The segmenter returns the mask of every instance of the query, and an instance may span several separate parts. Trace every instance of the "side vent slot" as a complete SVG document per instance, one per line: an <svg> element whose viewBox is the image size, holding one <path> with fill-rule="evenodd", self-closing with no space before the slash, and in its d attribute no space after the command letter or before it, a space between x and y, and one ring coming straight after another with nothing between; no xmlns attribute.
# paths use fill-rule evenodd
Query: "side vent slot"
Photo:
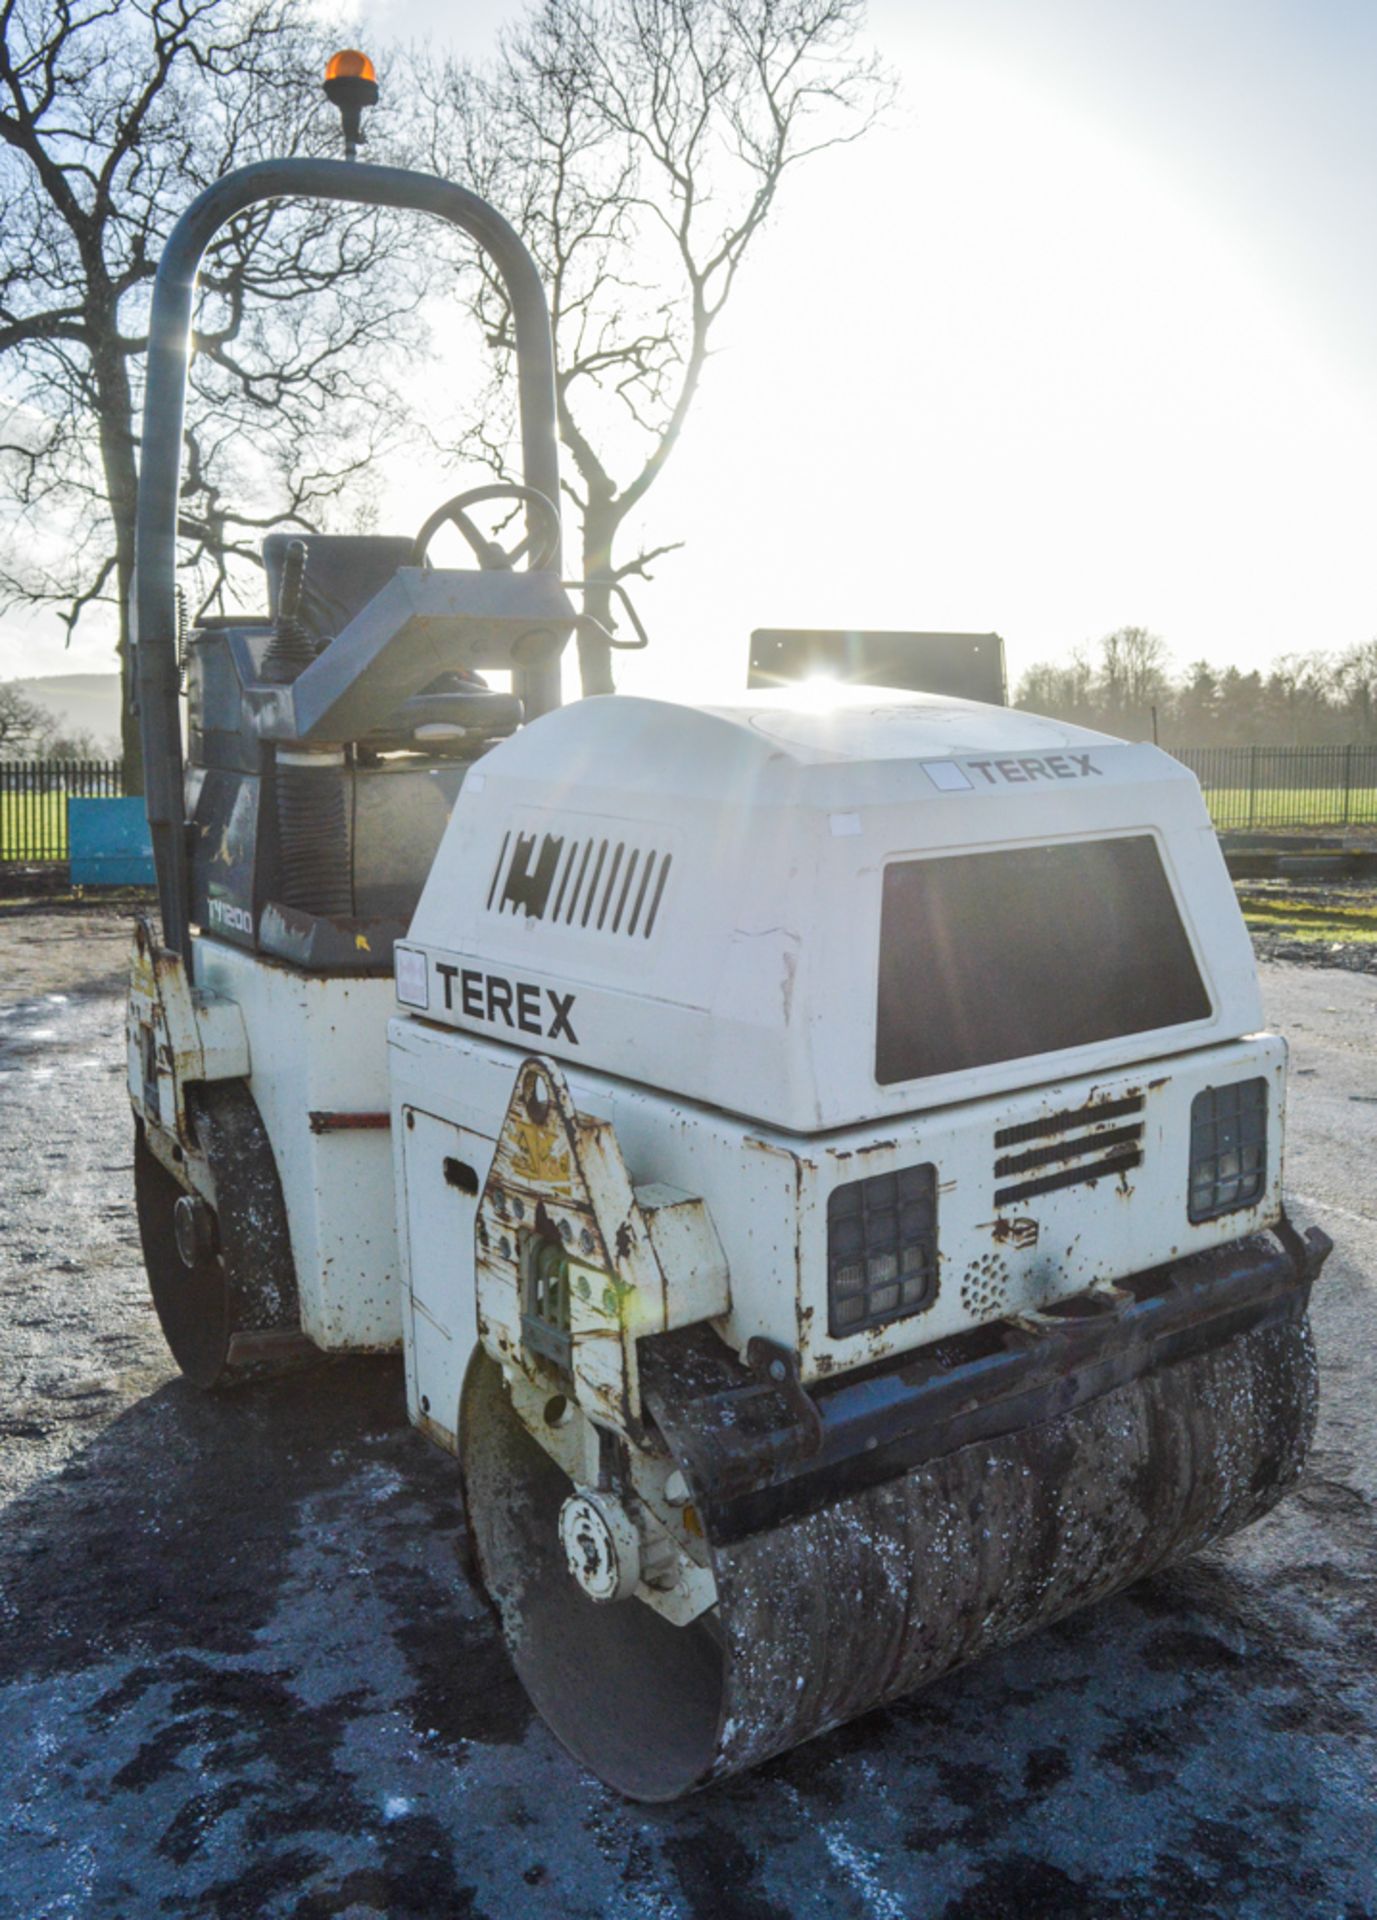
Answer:
<svg viewBox="0 0 1377 1920"><path fill-rule="evenodd" d="M634 846L625 840L508 831L504 837L487 895L487 910L536 919L550 925L649 940L657 923L673 857L668 851Z"/></svg>

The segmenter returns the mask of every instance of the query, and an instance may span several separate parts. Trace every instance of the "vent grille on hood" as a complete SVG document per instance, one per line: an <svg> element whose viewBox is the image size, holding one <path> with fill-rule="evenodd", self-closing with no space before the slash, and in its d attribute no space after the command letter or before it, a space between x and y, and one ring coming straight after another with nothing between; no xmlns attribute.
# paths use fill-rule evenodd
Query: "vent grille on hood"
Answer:
<svg viewBox="0 0 1377 1920"><path fill-rule="evenodd" d="M504 837L487 898L489 910L525 915L548 924L648 939L655 928L672 862L670 852L643 847L613 836L578 836L510 831Z"/></svg>

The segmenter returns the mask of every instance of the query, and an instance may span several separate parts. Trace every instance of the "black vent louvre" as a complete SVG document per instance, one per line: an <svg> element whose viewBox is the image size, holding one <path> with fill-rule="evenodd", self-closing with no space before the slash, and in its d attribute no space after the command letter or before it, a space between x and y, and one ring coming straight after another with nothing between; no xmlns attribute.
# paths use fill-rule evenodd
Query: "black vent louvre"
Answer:
<svg viewBox="0 0 1377 1920"><path fill-rule="evenodd" d="M997 1150L1036 1140L1044 1143L1019 1152L999 1154L993 1166L996 1180L1024 1173L1029 1177L995 1190L994 1205L999 1207L1126 1172L1142 1163L1143 1120L1128 1117L1142 1113L1144 1096L1132 1095L1054 1114L997 1130L993 1139ZM1102 1124L1113 1121L1125 1122L1116 1126Z"/></svg>
<svg viewBox="0 0 1377 1920"><path fill-rule="evenodd" d="M509 832L504 837L488 893L487 906L498 913L511 912L557 925L648 939L655 928L672 862L670 852L637 846L613 835L595 837Z"/></svg>
<svg viewBox="0 0 1377 1920"><path fill-rule="evenodd" d="M1141 1112L1145 1098L1139 1093L1114 1100L1092 1103L1075 1110L1065 1110L998 1130L993 1143L998 1148L1015 1145L1025 1141L1067 1133L1102 1122Z"/></svg>
<svg viewBox="0 0 1377 1920"><path fill-rule="evenodd" d="M1105 1153L1139 1143L1142 1129L1140 1124L1108 1129L1075 1139L1030 1149L1018 1154L1003 1156L995 1162L995 1175L1003 1177L1057 1164L1090 1152Z"/></svg>

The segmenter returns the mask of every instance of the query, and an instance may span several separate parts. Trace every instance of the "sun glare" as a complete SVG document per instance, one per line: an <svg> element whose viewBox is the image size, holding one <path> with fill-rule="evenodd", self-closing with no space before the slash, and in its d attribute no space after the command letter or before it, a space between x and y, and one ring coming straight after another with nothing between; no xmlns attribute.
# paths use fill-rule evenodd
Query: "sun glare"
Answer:
<svg viewBox="0 0 1377 1920"><path fill-rule="evenodd" d="M797 704L811 711L826 711L837 704L842 685L836 675L825 671L811 672L797 687Z"/></svg>

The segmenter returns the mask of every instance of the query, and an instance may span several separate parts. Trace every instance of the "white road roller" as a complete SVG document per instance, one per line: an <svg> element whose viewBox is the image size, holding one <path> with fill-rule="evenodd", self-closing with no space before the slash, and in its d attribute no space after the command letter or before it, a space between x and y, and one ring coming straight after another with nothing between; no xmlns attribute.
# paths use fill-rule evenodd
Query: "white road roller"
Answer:
<svg viewBox="0 0 1377 1920"><path fill-rule="evenodd" d="M458 1459L473 1557L531 1698L570 1751L618 1790L657 1801L754 1764L1255 1520L1296 1480L1313 1427L1317 1384L1306 1302L1329 1243L1291 1228L1281 1205L1285 1044L1263 1031L1251 950L1195 780L1163 753L994 706L857 687L697 708L618 696L557 709L558 655L578 621L559 578L553 387L543 301L529 260L497 214L450 184L381 169L292 160L230 176L200 198L173 235L158 283L140 511L138 663L163 930L141 929L128 1020L139 1212L153 1296L178 1363L208 1388L321 1351L402 1346L412 1420ZM190 289L201 248L224 218L284 192L417 207L461 223L491 250L519 322L529 566L513 568L452 501L483 565L431 570L420 539L269 540L269 613L208 623L188 638L188 764L178 725L173 533ZM509 668L518 697L487 693L471 675Z"/></svg>

